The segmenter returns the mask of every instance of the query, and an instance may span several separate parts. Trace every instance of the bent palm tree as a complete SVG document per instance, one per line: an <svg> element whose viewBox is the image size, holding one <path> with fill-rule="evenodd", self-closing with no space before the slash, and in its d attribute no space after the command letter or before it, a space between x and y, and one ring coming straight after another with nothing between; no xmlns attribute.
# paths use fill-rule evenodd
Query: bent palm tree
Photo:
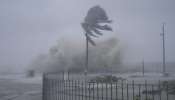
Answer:
<svg viewBox="0 0 175 100"><path fill-rule="evenodd" d="M83 28L85 32L86 42L86 61L85 68L86 66L85 71L85 75L87 75L88 69L88 53L89 43L94 46L97 44L92 40L92 37L98 38L99 35L103 35L100 30L112 31L112 28L106 24L108 24L112 22L112 21L108 19L108 15L107 17L105 10L101 8L101 7L97 5L98 6L95 6L89 9L89 10L86 17L85 18L83 23L81 23L82 27ZM105 25L100 25L100 23L105 23Z"/></svg>

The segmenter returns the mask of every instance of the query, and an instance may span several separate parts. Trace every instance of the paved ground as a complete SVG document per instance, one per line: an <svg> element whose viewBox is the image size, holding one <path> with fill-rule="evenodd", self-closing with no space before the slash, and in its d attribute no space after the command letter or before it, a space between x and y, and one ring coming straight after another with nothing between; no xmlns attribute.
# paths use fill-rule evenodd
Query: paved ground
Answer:
<svg viewBox="0 0 175 100"><path fill-rule="evenodd" d="M10 78L4 78L0 77L0 100L41 100L41 82L38 82L42 80L38 80L34 79L27 78L25 79L23 78L19 79L21 78L16 79ZM33 79L34 80L36 81L34 83Z"/></svg>

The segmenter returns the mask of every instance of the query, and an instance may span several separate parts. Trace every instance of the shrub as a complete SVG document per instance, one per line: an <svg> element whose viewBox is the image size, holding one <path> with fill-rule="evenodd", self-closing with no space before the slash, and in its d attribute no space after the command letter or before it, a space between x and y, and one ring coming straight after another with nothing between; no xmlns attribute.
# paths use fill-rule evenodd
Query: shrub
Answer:
<svg viewBox="0 0 175 100"><path fill-rule="evenodd" d="M118 82L119 80L123 80L123 78L110 75L106 75L104 76L97 76L94 78L90 79L90 82L96 82L101 83L105 83Z"/></svg>

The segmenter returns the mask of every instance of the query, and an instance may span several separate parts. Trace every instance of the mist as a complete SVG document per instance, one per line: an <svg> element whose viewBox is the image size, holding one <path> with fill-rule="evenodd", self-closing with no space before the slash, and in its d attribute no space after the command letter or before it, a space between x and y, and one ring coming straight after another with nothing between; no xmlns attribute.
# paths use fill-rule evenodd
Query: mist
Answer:
<svg viewBox="0 0 175 100"><path fill-rule="evenodd" d="M71 42L62 38L59 40L58 40L57 44L49 49L48 53L38 55L32 63L31 62L30 68L38 72L60 72L64 71L75 72L84 72L85 68L85 48L83 48L85 43L79 43ZM90 46L89 51L89 66L88 68L89 72L103 72L110 68L114 68L117 69L121 68L122 60L122 48L119 41L116 37L110 37L104 40L98 41L97 42L97 46ZM110 71L112 70L107 70Z"/></svg>

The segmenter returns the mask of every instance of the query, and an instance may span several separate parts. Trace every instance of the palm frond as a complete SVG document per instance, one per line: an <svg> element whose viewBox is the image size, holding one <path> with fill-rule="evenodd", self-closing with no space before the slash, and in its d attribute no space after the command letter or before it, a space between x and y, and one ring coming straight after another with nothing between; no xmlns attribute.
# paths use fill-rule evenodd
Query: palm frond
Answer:
<svg viewBox="0 0 175 100"><path fill-rule="evenodd" d="M112 20L98 20L97 24L98 23L112 23Z"/></svg>
<svg viewBox="0 0 175 100"><path fill-rule="evenodd" d="M96 6L95 6L89 9L87 14L85 18L83 23L81 23L82 26L85 32L86 37L88 41L89 42L93 45L95 46L96 45L94 41L93 42L92 37L98 37L98 35L103 35L103 33L99 30L112 31L112 28L108 25L107 24L111 23L112 21L113 20L109 20L107 15L104 9L102 8L98 5ZM101 25L99 24L102 23L106 23L106 25Z"/></svg>
<svg viewBox="0 0 175 100"><path fill-rule="evenodd" d="M81 23L82 26L86 33L90 35L91 36L98 38L98 36L94 35L92 31L91 30L89 25L85 23Z"/></svg>
<svg viewBox="0 0 175 100"><path fill-rule="evenodd" d="M94 27L98 29L103 30L112 31L112 28L110 26L106 25L102 26L98 24L95 24Z"/></svg>
<svg viewBox="0 0 175 100"><path fill-rule="evenodd" d="M86 33L93 37L98 38L100 38L98 36L93 34L91 30L89 33Z"/></svg>
<svg viewBox="0 0 175 100"><path fill-rule="evenodd" d="M96 44L87 33L86 36L88 40L88 42L92 44L94 46L96 46Z"/></svg>
<svg viewBox="0 0 175 100"><path fill-rule="evenodd" d="M98 5L95 6L89 9L86 17L85 18L85 22L91 24L99 23L100 22L104 22L102 23L106 22L104 23L109 22L110 22L108 19L108 17L104 9L102 8Z"/></svg>
<svg viewBox="0 0 175 100"><path fill-rule="evenodd" d="M104 34L102 33L98 30L96 28L92 28L93 31L97 34L102 36Z"/></svg>
<svg viewBox="0 0 175 100"><path fill-rule="evenodd" d="M112 27L111 27L108 25L104 25L103 28L108 31L112 31Z"/></svg>

